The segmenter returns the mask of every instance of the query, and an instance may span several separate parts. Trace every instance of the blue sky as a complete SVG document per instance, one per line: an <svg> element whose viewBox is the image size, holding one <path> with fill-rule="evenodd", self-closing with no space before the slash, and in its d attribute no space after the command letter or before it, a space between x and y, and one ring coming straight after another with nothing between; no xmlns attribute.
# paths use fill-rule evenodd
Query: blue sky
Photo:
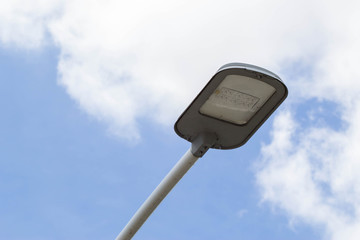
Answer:
<svg viewBox="0 0 360 240"><path fill-rule="evenodd" d="M141 123L142 133L142 143L130 145L108 134L105 126L86 115L55 81L57 74L56 68L58 51L52 48L46 48L40 51L21 52L2 49L1 56L1 71L4 79L1 95L3 114L1 121L1 223L0 239L113 239L147 196L188 148L189 144L175 134L171 126L164 129L145 121ZM179 184L139 232L134 239L230 239L238 238L261 239L270 235L275 238L308 239L317 239L317 232L301 224L292 229L283 214L276 214L266 206L259 203L259 194L254 183L253 161L257 160L260 143L269 138L268 133L271 127L271 118L245 147L231 151L209 151L205 157L201 159Z"/></svg>
<svg viewBox="0 0 360 240"><path fill-rule="evenodd" d="M175 120L220 66L235 61L255 64L266 68L281 76L289 88L289 98L242 148L229 151L211 150L197 162L143 226L133 239L357 239L360 235L360 179L358 175L360 153L355 143L360 135L359 74L357 68L360 31L351 27L357 16L355 2L340 5L331 1L325 6L319 1L285 2L276 0L272 3L231 1L220 7L216 2L192 1L177 2L158 0L150 3L141 0L142 8L136 3L113 1L35 1L31 4L20 1L4 2L0 15L0 72L1 76L0 161L0 239L114 239L137 209L181 156L191 146L172 131ZM245 22L239 31L232 30Z"/></svg>

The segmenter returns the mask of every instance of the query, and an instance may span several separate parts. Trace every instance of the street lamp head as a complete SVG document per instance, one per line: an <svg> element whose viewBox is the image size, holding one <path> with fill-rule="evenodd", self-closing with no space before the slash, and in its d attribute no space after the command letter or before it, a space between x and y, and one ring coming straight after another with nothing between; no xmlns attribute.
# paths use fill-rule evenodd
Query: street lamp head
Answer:
<svg viewBox="0 0 360 240"><path fill-rule="evenodd" d="M287 96L288 91L286 87L277 75L265 69L252 65L240 63L230 63L221 67L178 119L174 127L177 134L192 143L193 154L200 157L206 152L208 148L223 149L230 149L239 147L246 143L248 140L284 100Z"/></svg>

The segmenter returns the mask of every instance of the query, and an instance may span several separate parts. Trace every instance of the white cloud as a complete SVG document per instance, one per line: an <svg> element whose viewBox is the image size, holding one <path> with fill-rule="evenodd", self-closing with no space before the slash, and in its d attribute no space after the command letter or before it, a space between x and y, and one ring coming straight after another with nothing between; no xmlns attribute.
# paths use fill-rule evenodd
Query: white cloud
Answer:
<svg viewBox="0 0 360 240"><path fill-rule="evenodd" d="M61 4L62 0L34 0L30 1L18 0L12 0L10 1L1 1L0 14L0 42L6 46L18 46L24 48L37 48L46 43L45 39L47 28L47 24L55 18L57 18L59 13L61 10Z"/></svg>
<svg viewBox="0 0 360 240"><path fill-rule="evenodd" d="M44 41L44 36L49 35L61 51L59 66L59 82L65 87L72 98L77 101L85 111L110 125L113 133L128 139L138 139L140 135L137 125L138 119L147 118L163 124L172 124L176 118L217 69L223 64L234 61L253 63L275 70L280 70L281 63L290 59L305 59L321 46L326 34L312 8L308 9L301 14L294 14L298 8L304 9L308 3L289 3L285 1L225 1L220 4L216 1L167 1L163 0L149 1L125 1L109 0L105 1L91 0L36 1L33 5L24 1L19 0L7 6L1 17L5 31L1 33L2 43L15 43L23 47L40 46ZM314 34L319 37L313 39Z"/></svg>
<svg viewBox="0 0 360 240"><path fill-rule="evenodd" d="M360 169L360 154L356 143L360 136L359 130L353 132L354 128L359 129L359 118L351 122L345 131L339 131L326 127L303 127L297 124L290 112L284 112L277 116L274 122L273 138L271 143L262 149L263 161L257 175L257 182L261 189L263 200L271 203L275 206L286 211L290 218L297 219L316 226L320 226L325 228L330 239L358 239L360 233L358 229L360 225L360 177L358 173ZM356 111L360 110L359 105Z"/></svg>
<svg viewBox="0 0 360 240"><path fill-rule="evenodd" d="M359 236L360 185L357 141L360 137L360 80L360 74L356 67L360 61L360 31L356 24L359 20L357 1L287 1L283 0L267 1L216 1L194 0L174 1L156 0L152 1L82 0L28 1L1 1L0 16L0 41L4 46L13 45L24 48L37 48L53 42L60 50L59 66L59 82L84 111L109 125L111 132L126 139L137 140L141 135L138 129L138 120L145 119L162 124L171 124L221 64L234 61L251 63L262 66L282 75L290 87L289 109L275 119L272 142L262 149L263 160L257 176L263 199L286 211L290 218L300 219L310 224L324 226L330 239L350 239L354 236ZM299 102L313 98L332 102L339 106L339 113L345 127L340 129L310 124L303 127L293 115ZM298 63L308 66L307 72L291 78L287 68Z"/></svg>
<svg viewBox="0 0 360 240"><path fill-rule="evenodd" d="M288 111L277 116L274 122L272 142L262 148L262 160L257 175L257 182L261 190L263 200L285 211L291 219L300 220L309 224L324 227L327 239L358 239L360 235L360 177L358 173L360 169L360 153L357 142L360 137L360 75L358 69L359 57L357 53L360 49L360 31L354 23L360 19L356 11L358 4L353 2L345 5L328 4L321 15L327 23L326 25L329 38L316 60L307 63L311 68L310 74L306 72L307 78L300 76L296 81L288 83L293 96L288 107ZM305 120L301 121L295 117L297 104L308 99L316 99L334 103L336 107L335 111L339 113L342 127L332 127L331 123L319 124L313 124L313 113L307 117L302 113Z"/></svg>

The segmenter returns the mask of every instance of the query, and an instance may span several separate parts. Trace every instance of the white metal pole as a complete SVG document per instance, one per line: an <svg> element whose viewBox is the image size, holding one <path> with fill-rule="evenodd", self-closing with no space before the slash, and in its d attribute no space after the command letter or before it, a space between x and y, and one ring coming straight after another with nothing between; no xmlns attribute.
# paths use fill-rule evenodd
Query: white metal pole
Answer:
<svg viewBox="0 0 360 240"><path fill-rule="evenodd" d="M177 183L186 173L193 165L197 161L198 157L194 156L191 151L191 149L189 149L171 170L156 188L146 200L133 216L128 223L120 233L115 240L128 240L132 238L151 214L166 196Z"/></svg>

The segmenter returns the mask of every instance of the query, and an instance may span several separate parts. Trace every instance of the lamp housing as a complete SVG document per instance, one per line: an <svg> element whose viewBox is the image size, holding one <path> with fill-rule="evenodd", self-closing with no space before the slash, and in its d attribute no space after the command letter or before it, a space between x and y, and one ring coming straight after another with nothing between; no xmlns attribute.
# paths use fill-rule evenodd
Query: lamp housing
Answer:
<svg viewBox="0 0 360 240"><path fill-rule="evenodd" d="M285 85L277 75L263 68L248 64L240 63L230 63L221 67L177 120L174 127L176 133L181 137L193 143L198 136L205 133L216 134L216 142L208 148L222 149L231 149L239 147L246 143L257 130L269 117L287 97L288 91Z"/></svg>

